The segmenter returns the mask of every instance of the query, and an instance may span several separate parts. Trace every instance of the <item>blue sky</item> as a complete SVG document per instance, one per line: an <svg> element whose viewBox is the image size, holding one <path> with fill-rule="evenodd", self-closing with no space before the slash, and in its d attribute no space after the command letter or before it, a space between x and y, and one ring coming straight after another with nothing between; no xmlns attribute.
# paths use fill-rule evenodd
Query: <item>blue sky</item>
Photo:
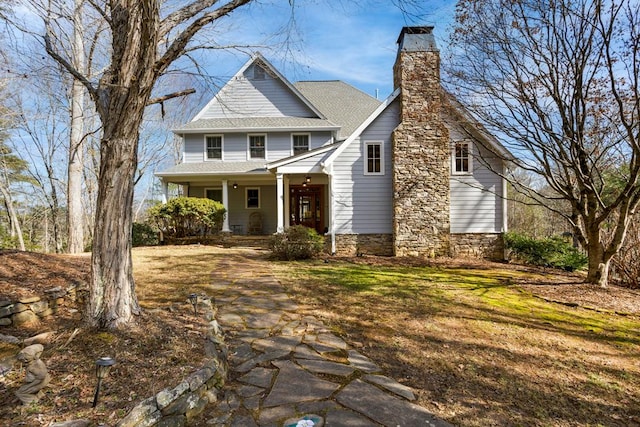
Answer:
<svg viewBox="0 0 640 427"><path fill-rule="evenodd" d="M275 4L258 2L241 11L236 11L225 23L225 37L229 43L236 43L262 46L256 48L291 81L306 80L342 80L374 96L377 90L380 98L384 98L392 92L392 67L395 60L397 38L402 27L409 25L433 25L438 47L445 53L447 45L447 35L454 16L455 1L436 0L431 2L421 1L421 11L412 10L411 16L404 14L388 0L346 1L312 0L296 0L294 11L296 30L289 52L285 52L281 44L284 36L277 31L288 24L292 12L287 1L280 1ZM224 80L233 75L247 59L247 55L218 53L207 67L208 73Z"/></svg>

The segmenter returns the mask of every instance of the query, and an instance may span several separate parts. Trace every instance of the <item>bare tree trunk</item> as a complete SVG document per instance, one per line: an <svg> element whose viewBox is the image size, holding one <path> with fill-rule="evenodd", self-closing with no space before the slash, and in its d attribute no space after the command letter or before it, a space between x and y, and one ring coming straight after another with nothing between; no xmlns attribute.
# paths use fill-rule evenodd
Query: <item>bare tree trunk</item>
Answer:
<svg viewBox="0 0 640 427"><path fill-rule="evenodd" d="M18 240L19 249L22 251L26 250L21 228L20 223L14 208L11 196L8 190L0 180L0 192L4 198L5 202L9 215L12 226L15 230Z"/></svg>
<svg viewBox="0 0 640 427"><path fill-rule="evenodd" d="M71 115L68 170L67 193L67 219L68 253L79 253L84 251L84 232L82 203L83 153L84 146L83 142L84 130L83 110L85 86L78 80L74 79L71 92ZM75 67L79 70L84 69L84 47L82 31L82 21L81 16L83 0L75 0L75 6L73 19L74 25L72 52Z"/></svg>
<svg viewBox="0 0 640 427"><path fill-rule="evenodd" d="M600 238L592 235L595 234L600 235L599 228L590 232L588 238L587 252L588 256L588 273L585 282L603 287L607 287L611 257L606 258L605 250Z"/></svg>
<svg viewBox="0 0 640 427"><path fill-rule="evenodd" d="M101 163L97 204L100 208L96 211L91 265L92 269L88 316L88 322L102 328L115 328L130 322L135 314L139 314L140 310L136 296L132 270L131 239L133 193L133 181L137 160L137 131L133 130L131 136L113 138L105 134L101 144Z"/></svg>

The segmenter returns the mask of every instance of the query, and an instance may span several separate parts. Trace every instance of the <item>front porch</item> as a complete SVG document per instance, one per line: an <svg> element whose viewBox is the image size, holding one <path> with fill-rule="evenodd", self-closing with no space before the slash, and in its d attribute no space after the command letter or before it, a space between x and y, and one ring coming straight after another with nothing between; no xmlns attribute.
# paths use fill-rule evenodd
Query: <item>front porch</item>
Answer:
<svg viewBox="0 0 640 427"><path fill-rule="evenodd" d="M162 177L163 193L163 202L167 201L169 182L181 186L181 191L184 196L208 198L224 204L227 214L220 230L224 233L239 236L254 236L269 235L280 232L293 225L303 225L315 229L320 234L325 234L330 230L329 217L329 206L328 176L322 174L270 174L260 177L234 176L221 178L201 176L189 178L189 182L181 179Z"/></svg>

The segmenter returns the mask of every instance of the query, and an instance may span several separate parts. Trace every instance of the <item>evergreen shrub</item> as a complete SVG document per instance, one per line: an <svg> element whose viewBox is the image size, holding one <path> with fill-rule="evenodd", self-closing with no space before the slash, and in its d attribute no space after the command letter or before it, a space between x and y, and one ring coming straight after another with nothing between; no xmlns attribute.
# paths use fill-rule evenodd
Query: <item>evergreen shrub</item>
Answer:
<svg viewBox="0 0 640 427"><path fill-rule="evenodd" d="M567 271L574 271L582 268L586 266L588 262L587 258L584 254L567 242L560 236L555 236L543 239L535 239L518 233L510 232L505 234L505 245L510 254L509 257L526 264L563 269Z"/></svg>
<svg viewBox="0 0 640 427"><path fill-rule="evenodd" d="M289 227L289 228L282 233L277 233L271 238L269 247L274 257L281 260L298 260L307 259L315 257L323 250L324 244L324 238L313 229L300 225Z"/></svg>
<svg viewBox="0 0 640 427"><path fill-rule="evenodd" d="M220 203L206 198L186 197L179 197L170 200L165 204L161 204L154 206L148 210L149 221L158 227L166 237L175 238L202 236L217 232L221 227L226 212L224 206Z"/></svg>

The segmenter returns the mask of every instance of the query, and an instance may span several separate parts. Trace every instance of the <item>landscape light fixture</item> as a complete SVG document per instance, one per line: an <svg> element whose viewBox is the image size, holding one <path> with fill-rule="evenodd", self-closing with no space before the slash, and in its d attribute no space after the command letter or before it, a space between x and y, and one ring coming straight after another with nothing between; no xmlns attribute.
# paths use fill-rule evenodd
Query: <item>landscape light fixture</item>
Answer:
<svg viewBox="0 0 640 427"><path fill-rule="evenodd" d="M95 391L94 396L92 407L95 408L98 402L100 389L102 381L106 376L111 367L116 364L115 360L109 357L100 357L96 362L96 371L97 383Z"/></svg>
<svg viewBox="0 0 640 427"><path fill-rule="evenodd" d="M232 186L234 188L232 189L237 189L238 187L238 185L235 181Z"/></svg>
<svg viewBox="0 0 640 427"><path fill-rule="evenodd" d="M194 313L197 317L197 311L198 295L194 293L193 293L189 295L189 299L190 303L193 305L194 311Z"/></svg>

